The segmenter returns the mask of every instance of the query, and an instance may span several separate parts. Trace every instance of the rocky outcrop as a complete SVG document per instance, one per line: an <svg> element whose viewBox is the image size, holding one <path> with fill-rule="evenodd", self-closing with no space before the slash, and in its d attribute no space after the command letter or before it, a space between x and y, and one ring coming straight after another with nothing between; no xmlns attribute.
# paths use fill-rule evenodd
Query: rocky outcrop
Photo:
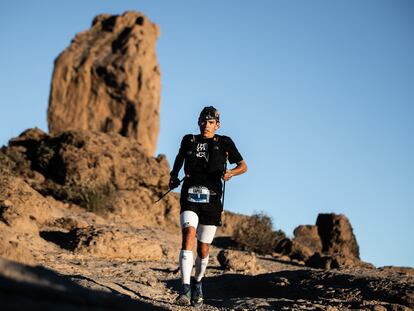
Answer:
<svg viewBox="0 0 414 311"><path fill-rule="evenodd" d="M49 130L54 133L67 130L84 129L112 133L118 133L124 136L135 138L141 146L145 148L147 155L154 155L159 131L160 97L160 70L157 61L155 44L159 34L159 27L139 12L127 12L121 15L113 15L103 14L95 17L91 29L77 34L69 46L56 59L51 85L48 113Z"/></svg>
<svg viewBox="0 0 414 311"><path fill-rule="evenodd" d="M31 169L43 175L47 179L61 185L84 188L93 188L109 186L119 190L134 190L141 186L152 188L168 189L169 167L166 157L161 155L156 158L147 156L143 148L138 145L135 140L126 138L116 134L107 134L83 130L77 131L70 131L54 135L43 134L37 129L31 129L26 131L18 137L11 140L7 152L13 154L20 152L30 163Z"/></svg>
<svg viewBox="0 0 414 311"><path fill-rule="evenodd" d="M9 228L7 228L4 224L0 223L0 233L1 231L0 240L0 257L17 262L23 263L29 265L35 265L36 261L30 249L26 243L19 240L20 236L14 232Z"/></svg>
<svg viewBox="0 0 414 311"><path fill-rule="evenodd" d="M280 241L275 250L277 252L299 261L304 262L309 266L317 268L323 268L327 269L353 265L369 265L360 261L359 254L359 248L350 223L346 216L342 215L337 215L333 214L319 214L315 225L306 225L298 226L294 231L294 236L293 240L287 239Z"/></svg>
<svg viewBox="0 0 414 311"><path fill-rule="evenodd" d="M231 271L236 272L250 274L256 274L260 272L261 268L256 259L256 255L252 252L248 252L233 250L223 250L218 253L217 258L218 262L219 262L222 269Z"/></svg>
<svg viewBox="0 0 414 311"><path fill-rule="evenodd" d="M362 262L359 257L359 248L351 225L347 217L343 215L338 215L331 213L333 214L319 214L316 222L316 226L322 245L321 251L317 252L305 259L307 265L312 267L325 269L338 268L346 266L363 266L373 268L373 265L368 263Z"/></svg>
<svg viewBox="0 0 414 311"><path fill-rule="evenodd" d="M322 251L322 243L320 237L319 238L318 228L317 226L307 225L303 225L296 227L293 233L294 233L294 241L297 243L302 245L308 249L309 249L309 251L313 253Z"/></svg>
<svg viewBox="0 0 414 311"><path fill-rule="evenodd" d="M348 258L354 258L359 260L359 248L351 225L348 219L345 215L327 214L319 214L316 223L317 229L322 242L322 252L330 254L341 254L341 256Z"/></svg>
<svg viewBox="0 0 414 311"><path fill-rule="evenodd" d="M83 130L49 135L38 129L29 129L16 138L10 140L9 146L0 149L0 169L3 173L0 177L0 256L27 264L33 265L37 262L39 253L47 249L51 254L60 248L80 255L122 260L158 260L174 256L179 235L178 221L179 217L179 195L173 192L155 205L155 200L168 189L169 166L164 156L149 157L134 139L123 137L118 134L108 134ZM154 226L177 234L168 243L164 237L149 239L140 234L139 227Z"/></svg>
<svg viewBox="0 0 414 311"><path fill-rule="evenodd" d="M72 243L74 251L79 254L90 255L97 258L101 258L125 260L160 260L163 256L163 250L159 241L152 239L148 239L149 234L143 233L144 229L116 228L105 226L96 227L92 226L86 228L76 229L68 234L74 236Z"/></svg>
<svg viewBox="0 0 414 311"><path fill-rule="evenodd" d="M14 176L0 176L0 256L9 259L26 264L35 265L41 252L53 253L59 250L65 250L78 255L113 260L150 260L154 261L177 256L175 252L178 247L177 243L179 234L172 238L168 239L161 237L159 232L137 227L143 224L162 224L167 231L178 227L177 222L179 210L172 207L178 206L178 197L172 193L163 204L156 205L150 212L154 200L146 188L138 188L135 193L139 199L140 192L146 193L147 202L138 200L133 203L115 203L115 215L108 212L104 219L74 205L60 202L49 196L45 197L35 190L22 178ZM117 213L116 207L121 209L122 213ZM132 212L128 212L127 205ZM129 191L120 191L125 194Z"/></svg>
<svg viewBox="0 0 414 311"><path fill-rule="evenodd" d="M303 262L310 258L313 254L322 252L322 243L319 235L317 226L309 225L301 225L296 227L293 233L295 237L292 239L286 238L280 241L277 245L275 249L276 252L281 254L286 255L293 259Z"/></svg>
<svg viewBox="0 0 414 311"><path fill-rule="evenodd" d="M135 224L156 224L178 229L179 201L179 195L171 193L158 203L153 203L168 189L169 171L169 165L165 157L161 155L156 158L147 156L142 147L138 145L134 139L123 137L115 133L108 134L83 130L65 132L58 134L47 134L38 129L29 129L16 138L10 140L9 146L2 150L3 158L6 168L11 167L8 174L14 174L24 178L26 182L43 195L49 195L60 201L70 202L81 206L92 212L101 213L111 212Z"/></svg>
<svg viewBox="0 0 414 311"><path fill-rule="evenodd" d="M61 203L51 198L45 198L32 188L20 178L7 176L0 176L0 220L9 227L13 228L14 232L29 233L29 234L38 232L39 228L49 220L62 217L65 213L65 209L63 208Z"/></svg>
<svg viewBox="0 0 414 311"><path fill-rule="evenodd" d="M59 228L59 234L63 230L77 227L85 226L85 223L95 224L98 223L97 217L90 213L82 216L83 220L79 217L79 213L71 209L68 204L57 201L51 197L45 197L40 194L21 178L13 176L0 176L0 256L6 258L19 262L32 265L36 263L35 254L44 251L52 252L56 250L56 246L49 243L42 237L42 232L51 226Z"/></svg>

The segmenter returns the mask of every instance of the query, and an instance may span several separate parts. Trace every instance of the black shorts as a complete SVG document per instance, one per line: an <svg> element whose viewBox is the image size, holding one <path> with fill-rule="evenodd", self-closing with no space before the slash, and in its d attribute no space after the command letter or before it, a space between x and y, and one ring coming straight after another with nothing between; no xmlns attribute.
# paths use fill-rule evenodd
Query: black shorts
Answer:
<svg viewBox="0 0 414 311"><path fill-rule="evenodd" d="M221 201L221 197L217 195L211 195L210 198L210 203L196 203L187 201L187 196L182 196L180 201L181 207L180 214L184 211L193 211L198 215L199 219L199 224L220 226L222 225L221 218L222 213L223 209Z"/></svg>

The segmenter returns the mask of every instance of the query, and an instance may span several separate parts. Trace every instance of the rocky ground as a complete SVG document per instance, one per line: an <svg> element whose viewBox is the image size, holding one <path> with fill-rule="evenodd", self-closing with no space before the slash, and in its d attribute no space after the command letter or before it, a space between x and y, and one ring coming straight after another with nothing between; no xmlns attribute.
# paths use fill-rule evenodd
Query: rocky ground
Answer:
<svg viewBox="0 0 414 311"><path fill-rule="evenodd" d="M171 193L155 206L154 202L167 188L169 167L164 157L150 158L138 147L123 137L85 131L63 133L51 136L33 128L12 141L0 151L0 310L189 310L193 308L177 306L174 302L181 283L177 259L180 246L180 234L178 226L179 194ZM261 255L244 251L234 243L231 237L238 223L245 224L249 217L226 212L224 216L224 224L212 246L209 266L204 281L205 303L203 310L411 310L414 306L414 270L410 268L392 267L377 268L358 260L358 247L347 219L342 216L318 216L317 226L299 226L293 240L285 239L283 243L286 254L272 253ZM309 259L320 253L319 261L325 269L311 268ZM327 251L320 236L324 232L335 253ZM333 220L335 230L321 231L323 226L330 226ZM344 238L346 243L336 243Z"/></svg>
<svg viewBox="0 0 414 311"><path fill-rule="evenodd" d="M0 263L0 304L3 310L42 310L46 309L83 310L189 310L193 308L177 306L174 302L180 285L177 260L173 258L143 261L102 259L87 255L79 255L56 246L54 251L43 252L39 251L35 255L38 266L26 266L2 259ZM400 271L392 269L380 269L352 268L337 270L324 270L310 268L269 256L257 256L256 265L260 267L257 274L225 270L221 266L216 258L220 248L214 246L207 274L204 280L205 300L204 310L406 310L410 310L414 305L414 277L411 271ZM169 235L161 231L151 233L160 237ZM178 251L178 242L172 242Z"/></svg>

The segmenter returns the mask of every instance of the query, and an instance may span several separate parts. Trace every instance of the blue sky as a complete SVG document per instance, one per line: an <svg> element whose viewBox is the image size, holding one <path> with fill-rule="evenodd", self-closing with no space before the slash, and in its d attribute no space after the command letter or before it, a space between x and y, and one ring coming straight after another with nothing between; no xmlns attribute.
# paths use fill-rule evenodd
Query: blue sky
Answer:
<svg viewBox="0 0 414 311"><path fill-rule="evenodd" d="M161 126L157 152L166 154L171 164L183 134L197 132L197 115L204 105L214 105L222 112L222 126L218 133L228 135L233 138L249 167L248 173L227 183L225 209L249 215L256 211L264 211L272 216L275 227L291 235L297 225L315 223L318 213L332 212L344 214L350 219L360 247L361 258L378 266L391 265L414 266L413 228L414 210L414 121L414 1L373 0L361 1L263 1L96 1L0 1L0 37L2 41L0 52L0 146L27 129L36 126L47 131L46 113L54 58L68 46L75 34L89 28L94 16L103 13L121 14L128 10L140 11L161 27L161 36L157 43L157 54L161 69Z"/></svg>

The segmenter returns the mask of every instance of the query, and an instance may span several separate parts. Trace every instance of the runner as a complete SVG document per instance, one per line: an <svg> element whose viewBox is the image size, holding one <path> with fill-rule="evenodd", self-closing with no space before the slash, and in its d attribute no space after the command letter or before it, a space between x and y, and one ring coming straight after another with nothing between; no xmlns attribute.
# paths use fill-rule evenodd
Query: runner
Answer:
<svg viewBox="0 0 414 311"><path fill-rule="evenodd" d="M179 172L184 164L185 179L181 191L180 205L181 203L180 220L182 231L182 246L179 257L182 285L180 293L176 302L181 305L192 305L196 307L201 307L203 303L202 285L201 281L205 273L209 258L209 248L214 238L217 226L221 226L221 216L223 209L222 197L223 193L223 185L222 178L226 182L235 176L247 172L247 166L231 138L226 136L215 135L220 126L220 119L219 112L213 106L205 107L201 112L198 121L200 135L184 135L170 175L170 190L180 186ZM197 257L195 261L195 275L191 287L190 283L193 264L193 255L192 251L197 235ZM234 168L227 170L227 161L231 164L237 164Z"/></svg>

